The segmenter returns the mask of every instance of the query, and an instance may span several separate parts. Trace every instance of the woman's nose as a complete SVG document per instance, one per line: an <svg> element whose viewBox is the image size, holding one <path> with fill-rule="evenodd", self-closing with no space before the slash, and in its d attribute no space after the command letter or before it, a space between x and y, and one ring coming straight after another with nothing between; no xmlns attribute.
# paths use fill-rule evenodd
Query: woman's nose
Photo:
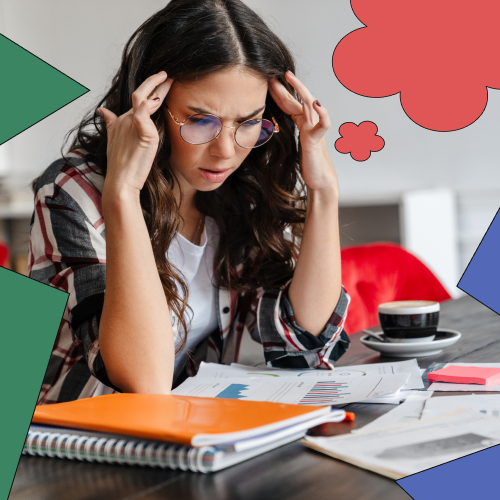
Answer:
<svg viewBox="0 0 500 500"><path fill-rule="evenodd" d="M230 128L224 127L219 135L216 139L211 142L211 149L210 151L212 155L220 157L222 159L229 159L235 155L235 149L236 145L234 139L234 129Z"/></svg>

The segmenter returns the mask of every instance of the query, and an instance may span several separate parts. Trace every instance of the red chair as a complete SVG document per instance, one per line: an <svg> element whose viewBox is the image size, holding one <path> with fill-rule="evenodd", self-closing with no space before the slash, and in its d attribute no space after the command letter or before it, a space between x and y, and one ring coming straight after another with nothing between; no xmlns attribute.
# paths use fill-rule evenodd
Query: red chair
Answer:
<svg viewBox="0 0 500 500"><path fill-rule="evenodd" d="M1 267L5 267L7 263L9 255L9 247L4 243L0 242L0 265Z"/></svg>
<svg viewBox="0 0 500 500"><path fill-rule="evenodd" d="M452 298L432 272L416 257L397 244L382 242L346 247L341 249L342 268L342 282L351 299L345 326L346 333L351 334L378 324L378 304L386 302L404 300L431 300L440 302Z"/></svg>

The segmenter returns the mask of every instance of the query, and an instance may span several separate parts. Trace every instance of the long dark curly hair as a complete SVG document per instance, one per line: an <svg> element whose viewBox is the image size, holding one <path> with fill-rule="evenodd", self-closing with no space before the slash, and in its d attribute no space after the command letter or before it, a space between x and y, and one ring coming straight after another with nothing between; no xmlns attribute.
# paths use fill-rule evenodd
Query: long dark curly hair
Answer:
<svg viewBox="0 0 500 500"><path fill-rule="evenodd" d="M264 118L275 116L281 131L263 146L252 150L238 169L215 191L197 192L195 202L199 212L216 220L220 238L214 261L214 277L218 286L241 292L263 286L272 287L283 285L292 277L305 216L304 185L300 175L299 148L294 121L280 109L268 93ZM288 49L257 14L239 0L172 0L166 7L155 14L139 27L125 46L120 67L108 91L98 103L119 116L132 108L132 94L146 78L163 70L176 81L189 82L230 67L242 67L269 80L275 76L296 97L295 91L285 80L286 70L295 70L293 57ZM151 117L159 132L160 142L157 154L140 197L143 212L149 233L158 271L169 306L180 320L181 349L185 344L187 326L184 318L189 291L181 272L168 262L165 255L181 223L181 216L173 192L176 179L169 165L171 150L164 114L158 111ZM92 111L66 135L65 145L72 133L77 132L68 150L80 148L86 152L86 161L95 164L102 175L106 175L107 132L104 122ZM285 228L290 228L294 238L287 237ZM182 290L183 298L177 291L176 280Z"/></svg>

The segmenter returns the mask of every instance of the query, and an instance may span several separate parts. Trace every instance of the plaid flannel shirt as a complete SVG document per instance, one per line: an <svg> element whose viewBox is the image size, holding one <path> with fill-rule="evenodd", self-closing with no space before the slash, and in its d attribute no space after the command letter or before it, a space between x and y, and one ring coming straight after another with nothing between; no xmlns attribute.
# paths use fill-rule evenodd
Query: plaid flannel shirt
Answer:
<svg viewBox="0 0 500 500"><path fill-rule="evenodd" d="M104 179L96 166L90 163L91 168L86 164L84 150L74 150L64 159L58 159L45 170L38 182L32 219L29 256L29 277L69 293L69 299L57 335L38 399L38 404L47 404L118 392L109 380L99 347L99 324L104 300L106 277L105 229L101 203L101 195ZM183 377L194 375L201 361L229 364L237 361L242 337L247 332L254 340L262 344L267 365L272 367L333 369L333 362L343 354L349 345L349 340L343 329L350 298L343 288L337 305L321 334L317 337L297 325L292 307L287 295L288 284L280 288L262 288L240 293L219 288L217 298L218 322L219 328L197 347L191 360L184 369ZM172 327L177 330L177 318L171 313Z"/></svg>

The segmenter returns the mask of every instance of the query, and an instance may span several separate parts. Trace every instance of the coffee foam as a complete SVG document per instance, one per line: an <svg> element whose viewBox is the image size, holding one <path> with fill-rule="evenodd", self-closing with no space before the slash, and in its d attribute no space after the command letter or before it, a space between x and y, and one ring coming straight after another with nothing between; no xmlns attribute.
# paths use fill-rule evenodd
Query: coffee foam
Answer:
<svg viewBox="0 0 500 500"><path fill-rule="evenodd" d="M436 312L440 310L440 303L435 301L415 300L411 300L409 301L397 301L384 303L379 305L378 308L379 313L388 314L395 314L399 315L408 314L422 314Z"/></svg>
<svg viewBox="0 0 500 500"><path fill-rule="evenodd" d="M433 305L438 303L434 301L415 300L410 301L402 301L390 302L379 305L385 308L396 308L421 307Z"/></svg>

